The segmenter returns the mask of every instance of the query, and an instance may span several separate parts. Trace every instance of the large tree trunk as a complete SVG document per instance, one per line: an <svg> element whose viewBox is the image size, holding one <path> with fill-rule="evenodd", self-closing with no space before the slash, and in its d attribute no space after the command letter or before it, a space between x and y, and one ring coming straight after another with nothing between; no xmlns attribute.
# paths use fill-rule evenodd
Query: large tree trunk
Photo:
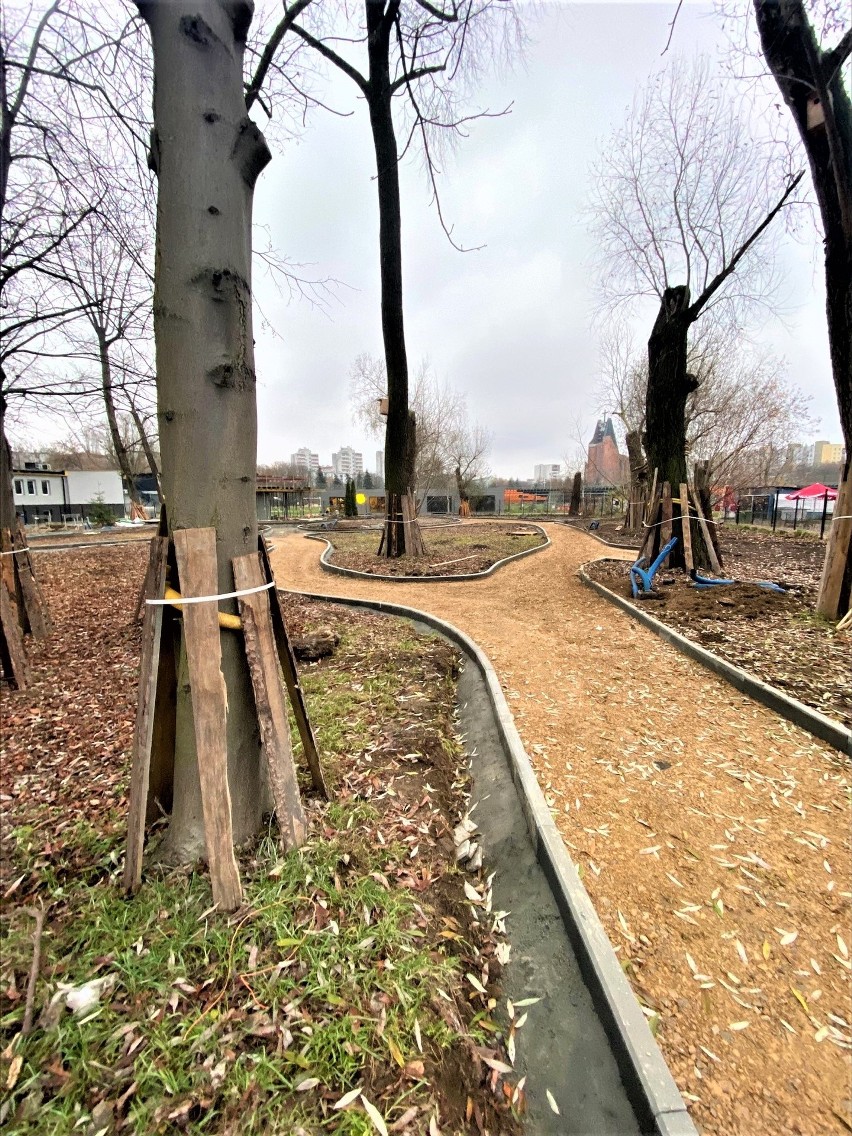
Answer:
<svg viewBox="0 0 852 1136"><path fill-rule="evenodd" d="M369 84L368 104L376 159L379 208L379 226L382 329L388 388L388 411L386 424L385 461L386 522L382 546L387 557L401 556L418 544L416 533L406 532L404 518L403 497L410 495L409 514L413 516L413 464L407 460L414 448L409 433L415 427L409 415L408 394L408 371L404 329L401 235L401 208L398 168L398 153L392 114L391 80L389 70L389 38L393 24L391 9L384 12L384 4L367 1L366 6L368 32Z"/></svg>
<svg viewBox="0 0 852 1136"><path fill-rule="evenodd" d="M669 483L674 498L679 500L679 486L687 481L687 432L686 409L689 396L698 386L695 377L687 372L687 335L691 323L689 287L684 285L666 289L648 344L649 371L647 388L645 449L648 467L657 470L658 486ZM672 535L679 539L670 555L669 564L675 568L686 568L681 520L681 510L688 514L688 502L673 506ZM690 533L695 568L709 568L710 561L698 523L692 523ZM659 545L659 527L655 532L652 547L654 554Z"/></svg>
<svg viewBox="0 0 852 1136"><path fill-rule="evenodd" d="M849 55L848 41L840 52L820 50L802 0L753 0L764 55L795 122L807 154L819 206L824 234L827 321L832 369L847 458L852 457L852 102L843 82L844 57ZM852 575L852 540L847 539L843 527L834 526L826 558L844 560L842 572L847 579ZM828 602L821 589L818 610L829 618L839 618L850 608L849 588L845 588L839 603ZM833 570L835 579L841 568L837 563ZM831 573L823 575L823 583Z"/></svg>
<svg viewBox="0 0 852 1136"><path fill-rule="evenodd" d="M247 0L136 0L151 31L154 57L154 124L150 161L159 178L154 313L162 481L170 529L216 527L220 592L233 591L232 558L256 551L256 402L252 328L251 259L252 204L255 181L271 157L262 135L247 115L243 87L243 53L254 6ZM241 640L233 631L221 631L222 665L228 696L227 745L234 839L240 843L258 832L267 801L252 690ZM167 850L174 859L191 860L204 850L204 832L191 705L188 692L185 650L180 648L174 800Z"/></svg>

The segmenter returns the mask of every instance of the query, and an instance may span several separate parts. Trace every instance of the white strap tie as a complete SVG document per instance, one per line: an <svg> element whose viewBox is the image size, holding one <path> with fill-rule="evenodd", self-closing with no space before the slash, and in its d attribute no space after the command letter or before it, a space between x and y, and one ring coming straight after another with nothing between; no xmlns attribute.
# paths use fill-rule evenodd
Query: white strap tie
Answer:
<svg viewBox="0 0 852 1136"><path fill-rule="evenodd" d="M14 549L7 551L0 552L0 556L10 556L29 551L29 546L25 546L27 547Z"/></svg>
<svg viewBox="0 0 852 1136"><path fill-rule="evenodd" d="M171 599L146 599L145 603L149 605L177 606L219 601L267 591L275 587L275 581L263 585L216 595L196 597L182 597Z"/></svg>

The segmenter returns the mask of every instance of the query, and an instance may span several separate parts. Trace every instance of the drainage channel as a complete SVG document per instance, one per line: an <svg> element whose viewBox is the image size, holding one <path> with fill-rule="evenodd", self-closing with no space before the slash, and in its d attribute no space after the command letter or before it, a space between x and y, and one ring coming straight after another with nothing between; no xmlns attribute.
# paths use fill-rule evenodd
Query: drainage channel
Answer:
<svg viewBox="0 0 852 1136"><path fill-rule="evenodd" d="M610 1136L627 1136L641 1131L625 1091L611 1047L592 1002L545 874L538 862L514 784L509 773L483 678L468 658L459 679L458 692L460 726L471 761L473 817L479 826L487 871L496 871L493 886L494 908L511 912L506 922L512 955L503 973L503 994L514 1002L536 996L542 1000L528 1009L528 1020L518 1037L518 1072L526 1077L527 1112L526 1131L537 1136ZM557 1116L546 1099L549 1090L560 1110ZM431 631L422 624L414 624L420 631Z"/></svg>
<svg viewBox="0 0 852 1136"><path fill-rule="evenodd" d="M507 922L511 956L502 976L503 995L515 1002L534 997L542 999L529 1007L527 1022L519 1035L516 1068L526 1078L527 1113L524 1127L530 1136L697 1136L696 1130L555 826L513 722L493 668L484 653L461 631L428 613L391 603L300 593L316 600L364 608L407 619L419 633L440 634L460 650L465 659L457 690L460 725L470 757L473 816L479 826L487 869L494 872L493 907L510 912Z"/></svg>

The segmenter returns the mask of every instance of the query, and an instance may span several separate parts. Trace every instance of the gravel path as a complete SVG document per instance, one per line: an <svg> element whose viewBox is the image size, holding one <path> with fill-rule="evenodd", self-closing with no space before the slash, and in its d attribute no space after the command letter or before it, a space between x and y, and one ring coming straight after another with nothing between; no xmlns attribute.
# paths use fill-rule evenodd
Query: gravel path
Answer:
<svg viewBox="0 0 852 1136"><path fill-rule="evenodd" d="M489 580L450 584L387 584L331 576L317 565L322 546L295 534L278 537L273 561L279 586L299 590L388 600L431 611L465 631L485 650L498 672L516 723L572 856L646 1013L698 1126L705 1133L795 1133L805 1136L849 1130L852 1039L852 978L850 958L850 766L847 760L710 675L581 585L575 571L584 561L615 552L562 525L547 525L553 547L502 569Z"/></svg>

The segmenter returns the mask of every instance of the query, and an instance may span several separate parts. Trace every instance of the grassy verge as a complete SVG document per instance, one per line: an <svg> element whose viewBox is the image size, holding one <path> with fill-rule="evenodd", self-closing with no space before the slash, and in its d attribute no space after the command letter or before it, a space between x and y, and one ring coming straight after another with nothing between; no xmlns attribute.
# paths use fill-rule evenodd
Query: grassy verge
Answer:
<svg viewBox="0 0 852 1136"><path fill-rule="evenodd" d="M486 1060L499 1057L494 990L499 971L489 920L465 897L463 876L453 867L451 830L465 803L466 778L452 716L455 657L445 645L402 630L390 621L291 601L291 620L296 630L332 620L342 640L333 658L304 669L303 678L312 718L335 790L335 803L308 802L312 837L299 852L281 855L273 828L240 858L247 903L231 918L213 911L208 878L202 870L147 868L144 887L132 901L120 894L122 843L120 799L52 841L39 806L19 801L11 841L15 872L2 922L0 981L0 1122L8 1136L109 1133L337 1133L514 1131L511 1085L504 1086ZM31 1033L22 1036L36 913L46 911Z"/></svg>

